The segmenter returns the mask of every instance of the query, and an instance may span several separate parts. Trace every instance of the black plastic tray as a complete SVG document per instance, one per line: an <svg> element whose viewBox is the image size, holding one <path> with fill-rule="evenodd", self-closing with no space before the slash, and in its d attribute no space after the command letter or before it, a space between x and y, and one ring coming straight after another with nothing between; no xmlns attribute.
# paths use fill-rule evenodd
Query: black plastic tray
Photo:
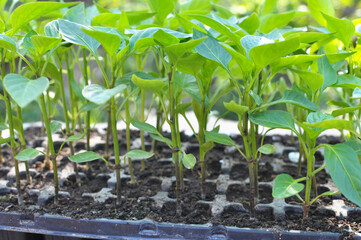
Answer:
<svg viewBox="0 0 361 240"><path fill-rule="evenodd" d="M56 216L46 215L41 215L35 216L16 213L0 213L0 236L1 240L44 239L62 239L67 240L80 238L95 239L201 239L215 240L228 239L265 240L272 240L276 239L293 240L305 240L312 239L325 240L342 239L341 234L331 233L312 233L296 231L256 230L258 229L242 229L230 227L219 226L174 224L166 223L157 223L150 221L131 221L102 219L92 220L79 220ZM38 238L34 238L31 234L37 234ZM20 232L23 234L12 234L12 232ZM354 239L361 239L359 235ZM63 236L60 238L51 236Z"/></svg>

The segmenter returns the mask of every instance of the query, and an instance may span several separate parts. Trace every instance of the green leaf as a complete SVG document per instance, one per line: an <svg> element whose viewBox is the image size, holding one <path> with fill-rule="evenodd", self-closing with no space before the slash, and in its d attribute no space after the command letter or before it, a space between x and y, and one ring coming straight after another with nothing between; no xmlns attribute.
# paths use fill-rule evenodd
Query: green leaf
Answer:
<svg viewBox="0 0 361 240"><path fill-rule="evenodd" d="M276 101L271 102L272 105L282 103L288 103L307 109L313 111L318 111L319 107L316 105L302 94L296 91L292 90L285 90L284 92L284 96L280 99Z"/></svg>
<svg viewBox="0 0 361 240"><path fill-rule="evenodd" d="M68 158L73 162L80 163L94 161L94 160L103 159L101 156L94 152L88 151L87 152L83 152L70 157Z"/></svg>
<svg viewBox="0 0 361 240"><path fill-rule="evenodd" d="M188 102L186 103L177 104L176 108L176 112L180 114L185 115L186 110L193 104L190 102Z"/></svg>
<svg viewBox="0 0 361 240"><path fill-rule="evenodd" d="M161 29L158 30L158 31L153 34L153 38L156 42L162 46L167 46L175 44L178 44L180 40L176 37L169 33L168 33Z"/></svg>
<svg viewBox="0 0 361 240"><path fill-rule="evenodd" d="M128 152L124 155L127 157L133 159L146 159L151 157L155 154L153 153L152 153L140 150L132 150Z"/></svg>
<svg viewBox="0 0 361 240"><path fill-rule="evenodd" d="M99 107L99 105L95 103L91 102L89 102L84 104L80 107L79 112L80 113L82 113L90 111L98 107Z"/></svg>
<svg viewBox="0 0 361 240"><path fill-rule="evenodd" d="M361 89L358 87L356 87L353 92L352 95L351 99L352 98L353 99L361 99Z"/></svg>
<svg viewBox="0 0 361 240"><path fill-rule="evenodd" d="M279 198L281 199L290 197L295 195L302 191L304 189L304 185L300 183L293 179L290 175L286 174L280 174L275 179L273 184L272 195L275 198Z"/></svg>
<svg viewBox="0 0 361 240"><path fill-rule="evenodd" d="M69 20L69 21L81 24L86 24L86 18L84 4L83 2L82 2L77 5L71 8L64 14L63 19Z"/></svg>
<svg viewBox="0 0 361 240"><path fill-rule="evenodd" d="M308 7L311 13L318 23L319 23L323 26L326 26L326 21L322 15L321 12L333 16L335 13L335 11L331 0L308 0Z"/></svg>
<svg viewBox="0 0 361 240"><path fill-rule="evenodd" d="M250 34L254 34L255 32L258 28L260 24L260 20L257 14L258 13L253 13L249 16L245 17L240 20L242 20L239 25L239 26Z"/></svg>
<svg viewBox="0 0 361 240"><path fill-rule="evenodd" d="M153 12L156 12L155 19L155 23L162 26L165 19L173 10L175 6L173 0L148 0L148 3L150 7Z"/></svg>
<svg viewBox="0 0 361 240"><path fill-rule="evenodd" d="M289 129L295 132L297 132L294 125L294 121L292 116L289 112L277 110L267 110L262 112L254 113L250 114L249 118L253 123L267 127L272 128L278 128Z"/></svg>
<svg viewBox="0 0 361 240"><path fill-rule="evenodd" d="M206 141L210 140L217 143L225 145L235 146L235 144L231 138L227 135L214 132L206 131L205 130Z"/></svg>
<svg viewBox="0 0 361 240"><path fill-rule="evenodd" d="M47 90L49 86L49 82L47 78L43 77L33 80L29 79L17 74L7 74L4 79L4 86L6 90L18 105L22 108L26 107L29 103L37 99L43 92Z"/></svg>
<svg viewBox="0 0 361 240"><path fill-rule="evenodd" d="M343 130L354 131L354 126L352 121L350 121L342 119L328 119L324 120L312 123L307 123L309 122L304 123L304 125L315 128L332 129L338 129Z"/></svg>
<svg viewBox="0 0 361 240"><path fill-rule="evenodd" d="M347 19L339 19L331 16L324 13L322 13L322 14L325 19L327 23L326 28L332 33L334 33L334 36L341 40L346 48L348 48L351 40L354 35L355 31L355 27L352 21L351 21Z"/></svg>
<svg viewBox="0 0 361 240"><path fill-rule="evenodd" d="M252 89L249 91L249 95L251 96L258 106L262 104L263 103L263 99L254 91Z"/></svg>
<svg viewBox="0 0 361 240"><path fill-rule="evenodd" d="M82 92L83 96L88 100L99 105L105 104L108 100L125 89L127 85L122 84L115 87L111 89L106 89L102 86L96 84L92 84L90 85L85 87Z"/></svg>
<svg viewBox="0 0 361 240"><path fill-rule="evenodd" d="M20 161L27 161L35 158L35 157L41 152L37 150L32 148L28 148L26 149L25 149L15 156L16 159Z"/></svg>
<svg viewBox="0 0 361 240"><path fill-rule="evenodd" d="M16 44L14 40L8 36L3 34L0 34L0 47L3 48L7 49L13 52L16 52Z"/></svg>
<svg viewBox="0 0 361 240"><path fill-rule="evenodd" d="M73 135L69 137L64 141L66 142L72 142L77 141L83 139L86 134L86 132L83 132L85 133Z"/></svg>
<svg viewBox="0 0 361 240"><path fill-rule="evenodd" d="M59 19L58 21L59 27L59 31L62 35L64 40L67 42L87 48L93 55L96 55L97 48L99 47L100 43L96 40L88 35L82 29L91 30L89 27L76 23L65 20Z"/></svg>
<svg viewBox="0 0 361 240"><path fill-rule="evenodd" d="M289 12L273 14L270 14L266 16L263 17L261 21L260 26L259 28L261 32L265 33L269 33L270 32L276 28L282 28L288 24L296 15L296 13L295 11L291 11Z"/></svg>
<svg viewBox="0 0 361 240"><path fill-rule="evenodd" d="M242 72L245 76L246 74L252 72L253 68L254 65L252 61L250 60L245 56L241 54L232 48L228 45L224 43L220 43L232 57L236 62L242 71Z"/></svg>
<svg viewBox="0 0 361 240"><path fill-rule="evenodd" d="M206 153L207 152L211 150L211 148L212 150L214 146L214 142L210 140L208 141L207 141L200 146L200 147L202 150L202 151Z"/></svg>
<svg viewBox="0 0 361 240"><path fill-rule="evenodd" d="M207 37L207 39L203 41L194 50L204 57L212 60L215 61L220 64L223 68L228 69L229 69L229 63L232 58L232 57L219 43L216 39L205 34L195 29L193 31L193 38L196 39L201 39L205 37Z"/></svg>
<svg viewBox="0 0 361 240"><path fill-rule="evenodd" d="M293 69L292 71L296 73L301 79L301 80L305 82L312 92L313 94L320 89L324 84L324 77L320 74L308 71L304 71Z"/></svg>
<svg viewBox="0 0 361 240"><path fill-rule="evenodd" d="M249 108L248 106L245 106L235 103L233 100L229 102L228 103L224 102L224 105L226 109L237 114L240 120L241 120L243 115L248 112Z"/></svg>
<svg viewBox="0 0 361 240"><path fill-rule="evenodd" d="M259 148L258 147L258 151L262 153L263 154L270 155L268 154L273 154L277 149L276 147L270 144L266 144L264 145Z"/></svg>
<svg viewBox="0 0 361 240"><path fill-rule="evenodd" d="M0 132L9 128L8 127L6 124L2 123L0 123Z"/></svg>
<svg viewBox="0 0 361 240"><path fill-rule="evenodd" d="M54 134L62 129L62 123L58 121L53 120L52 122L51 120L50 126L51 134Z"/></svg>
<svg viewBox="0 0 361 240"><path fill-rule="evenodd" d="M334 119L334 118L332 115L319 112L313 112L309 113L306 119L306 122L311 124L313 123L320 122L325 120ZM307 126L301 123L299 123L311 139L314 140L326 129L323 128L318 128Z"/></svg>
<svg viewBox="0 0 361 240"><path fill-rule="evenodd" d="M329 62L327 56L323 56L322 58L317 59L318 71L323 77L324 78L324 82L322 86L321 91L324 91L327 87L331 86L337 82L337 78L338 78L336 71L332 68L332 66Z"/></svg>
<svg viewBox="0 0 361 240"><path fill-rule="evenodd" d="M199 39L189 40L189 41L171 45L168 46L164 49L170 59L175 62L176 61L180 58L184 56L186 53L190 52L200 44L207 38L205 37ZM189 64L191 65L192 63L190 62Z"/></svg>
<svg viewBox="0 0 361 240"><path fill-rule="evenodd" d="M275 42L272 40L262 37L250 36L246 36L241 39L242 46L246 49L249 49L248 54L250 58L254 63L259 70L265 67L278 59L287 55L295 51L299 48L299 38L291 38L283 41Z"/></svg>
<svg viewBox="0 0 361 240"><path fill-rule="evenodd" d="M75 1L75 3L41 2L29 2L31 3L26 3L18 7L11 13L10 17L10 21L12 24L12 34L14 34L22 27L27 24L32 20L43 16L53 11L72 6L77 4Z"/></svg>
<svg viewBox="0 0 361 240"><path fill-rule="evenodd" d="M62 39L61 37L57 38L56 37L42 36L38 35L34 35L30 37L30 38L35 49L35 52L40 56L44 54L48 51L56 47L61 43Z"/></svg>
<svg viewBox="0 0 361 240"><path fill-rule="evenodd" d="M344 143L345 144L351 147L355 152L358 156L361 156L361 143L359 141L351 140Z"/></svg>
<svg viewBox="0 0 361 240"><path fill-rule="evenodd" d="M171 140L167 138L164 137L162 138L158 135L150 133L150 137L155 140L157 141L166 143L168 146L172 147L172 145L173 145Z"/></svg>
<svg viewBox="0 0 361 240"><path fill-rule="evenodd" d="M323 56L321 55L292 55L294 56L289 56L281 58L271 63L271 67L273 70L273 72L276 72L280 70L285 67L293 66L297 66L301 64L308 63L309 63L310 66L312 62L317 59Z"/></svg>
<svg viewBox="0 0 361 240"><path fill-rule="evenodd" d="M189 0L180 5L180 12L183 14L208 14L212 9L212 2L208 0Z"/></svg>
<svg viewBox="0 0 361 240"><path fill-rule="evenodd" d="M325 149L324 156L327 167L333 181L337 187L348 199L356 204L361 208L361 167L360 162L354 150L349 146L345 143L341 143L334 145L327 145Z"/></svg>
<svg viewBox="0 0 361 240"><path fill-rule="evenodd" d="M348 113L353 113L361 108L361 106L356 106L354 107L348 107L340 109L335 110L332 112L332 116L336 117L342 115L344 115Z"/></svg>
<svg viewBox="0 0 361 240"><path fill-rule="evenodd" d="M133 119L132 118L131 123L134 127L140 129L138 130L142 130L156 135L160 134L157 129L153 126L147 123L137 121Z"/></svg>
<svg viewBox="0 0 361 240"><path fill-rule="evenodd" d="M107 53L111 56L115 55L121 44L121 40L120 35L116 34L114 30L110 30L109 32L98 30L100 29L95 30L95 29L90 30L88 29L82 29L82 31L99 42L104 48Z"/></svg>
<svg viewBox="0 0 361 240"><path fill-rule="evenodd" d="M147 79L143 79L134 74L131 79L134 84L135 85L140 88L149 91L156 93L160 95L164 93L168 86L166 82L165 84L165 81L158 79L153 79L151 80Z"/></svg>
<svg viewBox="0 0 361 240"><path fill-rule="evenodd" d="M262 15L266 15L274 12L276 8L277 4L277 0L266 0L261 6L261 11L260 11Z"/></svg>
<svg viewBox="0 0 361 240"><path fill-rule="evenodd" d="M352 88L361 87L361 78L355 77L357 76L343 75L338 75L337 78L337 80L332 87Z"/></svg>
<svg viewBox="0 0 361 240"><path fill-rule="evenodd" d="M0 138L0 144L3 144L11 141L15 138L7 137L9 138Z"/></svg>
<svg viewBox="0 0 361 240"><path fill-rule="evenodd" d="M188 169L192 169L195 165L196 161L196 159L193 154L183 154L183 160L182 160L184 167Z"/></svg>

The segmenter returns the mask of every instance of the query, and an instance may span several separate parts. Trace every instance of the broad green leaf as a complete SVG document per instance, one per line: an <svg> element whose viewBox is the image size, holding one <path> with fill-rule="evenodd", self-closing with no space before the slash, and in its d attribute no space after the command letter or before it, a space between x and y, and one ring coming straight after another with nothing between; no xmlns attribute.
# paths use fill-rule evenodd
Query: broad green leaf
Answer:
<svg viewBox="0 0 361 240"><path fill-rule="evenodd" d="M0 47L3 48L7 49L13 52L17 51L16 50L16 44L14 40L8 36L3 34L0 34Z"/></svg>
<svg viewBox="0 0 361 240"><path fill-rule="evenodd" d="M83 139L86 134L86 132L83 132L85 133L73 135L68 137L65 141L66 142L72 142L77 141Z"/></svg>
<svg viewBox="0 0 361 240"><path fill-rule="evenodd" d="M192 169L194 166L196 162L196 159L193 154L183 154L183 158L182 160L184 167L188 169Z"/></svg>
<svg viewBox="0 0 361 240"><path fill-rule="evenodd" d="M102 159L102 157L96 153L95 152L87 151L88 152L83 152L72 156L68 158L73 162L80 163L93 161L95 160Z"/></svg>
<svg viewBox="0 0 361 240"><path fill-rule="evenodd" d="M168 33L161 29L158 30L158 31L153 34L153 38L156 42L162 46L166 47L167 46L175 44L178 44L180 40L176 37L169 33Z"/></svg>
<svg viewBox="0 0 361 240"><path fill-rule="evenodd" d="M262 153L263 154L267 154L265 155L272 154L278 149L273 145L270 144L266 144L264 145L259 148L258 147L258 151Z"/></svg>
<svg viewBox="0 0 361 240"><path fill-rule="evenodd" d="M243 115L248 112L249 108L248 106L245 106L235 103L233 100L229 102L228 103L224 102L224 105L226 109L233 112L237 114L240 120L241 120Z"/></svg>
<svg viewBox="0 0 361 240"><path fill-rule="evenodd" d="M164 93L164 92L167 88L168 85L163 80L157 79L153 79L151 80L147 79L143 79L134 74L132 77L132 82L138 87L142 89L156 93L160 95Z"/></svg>
<svg viewBox="0 0 361 240"><path fill-rule="evenodd" d="M179 58L183 57L186 53L190 52L195 48L201 44L206 38L207 37L204 37L199 39L189 40L189 41L176 44L170 45L164 48L165 51L170 59L174 62L179 60ZM189 62L189 64L192 64L192 62ZM201 55L203 54L198 53Z"/></svg>
<svg viewBox="0 0 361 240"><path fill-rule="evenodd" d="M157 129L153 126L147 123L137 121L133 119L132 118L131 123L134 127L140 129L138 130L142 130L156 135L160 134Z"/></svg>
<svg viewBox="0 0 361 240"><path fill-rule="evenodd" d="M139 24L143 21L150 18L156 14L155 12L149 12L146 10L142 10L140 11L128 11L126 12L129 23L129 25L135 25Z"/></svg>
<svg viewBox="0 0 361 240"><path fill-rule="evenodd" d="M59 31L62 35L64 40L67 42L87 48L93 55L96 55L97 48L99 47L100 43L96 40L88 35L82 29L91 30L89 27L76 23L65 20L59 19L58 21L59 27Z"/></svg>
<svg viewBox="0 0 361 240"><path fill-rule="evenodd" d="M309 122L303 123L307 126L315 128L332 129L338 129L343 130L354 131L354 126L352 121L350 121L342 119L325 119L327 120L318 121L320 122L308 123Z"/></svg>
<svg viewBox="0 0 361 240"><path fill-rule="evenodd" d="M201 42L195 49L196 53L197 52L204 57L212 60L215 61L220 64L223 68L228 69L229 69L229 63L232 57L219 43L215 38L208 36L205 34L195 29L194 28L193 34L193 38L196 39L201 39L205 37L206 37L208 38L205 40Z"/></svg>
<svg viewBox="0 0 361 240"><path fill-rule="evenodd" d="M132 79L133 75L135 75L140 78L142 79L153 80L151 79L156 79L158 78L154 78L151 74L143 72L131 72L122 76L121 78L117 78L116 81L115 85L125 84L126 85L129 87L133 86L132 85Z"/></svg>
<svg viewBox="0 0 361 240"><path fill-rule="evenodd" d="M322 14L325 19L327 23L326 28L332 33L334 33L334 36L341 40L346 48L348 48L351 40L354 35L355 31L355 27L351 20L345 19L339 19L335 17L322 13Z"/></svg>
<svg viewBox="0 0 361 240"><path fill-rule="evenodd" d="M208 14L212 9L212 2L208 0L187 0L187 1L180 5L180 12L183 14Z"/></svg>
<svg viewBox="0 0 361 240"><path fill-rule="evenodd" d="M318 23L319 23L323 26L326 26L327 23L321 13L325 13L331 16L334 16L335 12L333 5L331 0L308 0L308 7L311 13Z"/></svg>
<svg viewBox="0 0 361 240"><path fill-rule="evenodd" d="M299 48L299 42L298 38L293 38L282 41L276 42L269 40L265 42L262 40L258 42L259 45L251 48L248 53L250 58L255 64L258 69L261 69L265 67L276 60L289 54L295 51ZM241 38L241 42L243 46L248 45L248 40L253 41L249 36Z"/></svg>
<svg viewBox="0 0 361 240"><path fill-rule="evenodd" d="M245 56L241 54L232 48L228 45L224 43L219 43L223 46L236 62L242 71L243 75L244 74L250 73L253 69L253 62Z"/></svg>
<svg viewBox="0 0 361 240"><path fill-rule="evenodd" d="M249 91L249 95L251 96L258 106L262 104L263 103L263 99L254 91L252 89Z"/></svg>
<svg viewBox="0 0 361 240"><path fill-rule="evenodd" d="M31 3L26 3L18 7L11 13L10 17L10 21L12 24L12 34L14 34L22 27L27 24L32 20L43 16L53 11L72 6L78 3L74 2L76 3L71 3L49 2L29 2Z"/></svg>
<svg viewBox="0 0 361 240"><path fill-rule="evenodd" d="M86 24L86 16L85 12L84 3L82 2L77 5L71 8L64 14L63 19L69 20L69 21L81 24Z"/></svg>
<svg viewBox="0 0 361 240"><path fill-rule="evenodd" d="M117 25L121 18L121 14L117 13L105 12L107 13L102 13L95 16L91 19L91 25L94 26L99 26L116 27L116 25Z"/></svg>
<svg viewBox="0 0 361 240"><path fill-rule="evenodd" d="M142 51L143 49L151 46L156 45L153 38L154 33L155 33L160 29L178 38L182 39L190 37L192 35L179 32L164 28L152 27L153 28L149 28L135 32L131 38L129 40L129 48L130 52L138 51Z"/></svg>
<svg viewBox="0 0 361 240"><path fill-rule="evenodd" d="M44 28L44 32L46 36L58 38L58 37L62 37L61 36L59 32L59 24L57 20L53 20L55 21L52 21L46 24Z"/></svg>
<svg viewBox="0 0 361 240"><path fill-rule="evenodd" d="M127 157L133 159L146 159L151 157L155 154L153 153L152 153L140 150L132 150L128 152L124 155Z"/></svg>
<svg viewBox="0 0 361 240"><path fill-rule="evenodd" d="M115 55L121 44L121 39L119 35L114 33L115 32L108 32L92 29L93 30L86 29L82 29L82 31L99 42L104 48L107 53L111 56Z"/></svg>
<svg viewBox="0 0 361 240"><path fill-rule="evenodd" d="M62 39L60 36L59 38L46 36L36 35L34 35L30 37L30 38L35 49L35 51L40 57L48 51L56 47L61 43Z"/></svg>
<svg viewBox="0 0 361 240"><path fill-rule="evenodd" d="M174 1L172 0L148 0L148 3L150 7L153 12L156 12L155 19L155 23L162 26L165 19L173 10L175 6Z"/></svg>
<svg viewBox="0 0 361 240"><path fill-rule="evenodd" d="M344 60L354 54L358 52L354 51L353 52L349 52L333 53L328 53L326 54L327 58L328 59L330 64L331 64Z"/></svg>
<svg viewBox="0 0 361 240"><path fill-rule="evenodd" d="M4 79L4 86L6 90L18 105L22 108L26 107L29 103L37 99L43 92L47 90L49 86L49 80L45 77L41 77L35 80L31 80L20 75L16 74L7 74Z"/></svg>
<svg viewBox="0 0 361 240"><path fill-rule="evenodd" d="M306 119L306 122L311 124L313 123L320 122L326 120L334 119L334 117L332 115L319 112L313 112L309 113ZM304 130L308 135L310 139L315 140L322 132L326 130L327 129L321 128L317 128L308 126L303 124L304 123L299 123L299 124Z"/></svg>
<svg viewBox="0 0 361 240"><path fill-rule="evenodd" d="M309 65L311 65L313 61L323 56L321 55L292 55L294 56L289 56L281 58L277 60L270 64L270 65L273 70L273 72L277 72L283 68L286 67L293 66L297 66L301 64L309 63Z"/></svg>
<svg viewBox="0 0 361 240"><path fill-rule="evenodd" d="M197 53L192 53L188 55L178 59L177 62L177 69L182 72L194 75L200 71L200 70L207 60L207 59ZM168 56L172 55L170 54L172 53L168 52Z"/></svg>
<svg viewBox="0 0 361 240"><path fill-rule="evenodd" d="M250 34L254 34L255 32L258 28L260 24L260 20L257 14L258 13L252 13L251 15L246 17L242 18L240 23L239 26Z"/></svg>
<svg viewBox="0 0 361 240"><path fill-rule="evenodd" d="M275 29L276 28L282 28L285 26L295 17L296 13L295 11L291 11L289 12L282 13L270 14L265 16L261 19L260 28L259 26L260 31L264 33L268 33Z"/></svg>
<svg viewBox="0 0 361 240"><path fill-rule="evenodd" d="M226 145L235 146L235 144L231 138L227 135L214 132L209 131L205 131L205 135L208 142L210 140L212 141L221 144Z"/></svg>
<svg viewBox="0 0 361 240"><path fill-rule="evenodd" d="M322 86L321 91L324 91L327 87L331 86L337 82L337 78L338 78L336 71L332 68L332 66L329 62L327 57L326 56L322 56L324 57L317 59L318 71L323 77L324 78L324 82Z"/></svg>
<svg viewBox="0 0 361 240"><path fill-rule="evenodd" d="M35 158L40 152L41 151L32 148L29 148L25 149L15 156L16 159L20 161L27 161Z"/></svg>
<svg viewBox="0 0 361 240"><path fill-rule="evenodd" d="M316 111L320 108L302 94L296 91L292 90L285 90L284 92L284 96L280 99L276 101L271 102L269 105L272 105L282 103L289 103L312 111Z"/></svg>
<svg viewBox="0 0 361 240"><path fill-rule="evenodd" d="M3 20L1 18L0 21L0 33L3 33L5 30L5 24Z"/></svg>
<svg viewBox="0 0 361 240"><path fill-rule="evenodd" d="M301 32L297 33L293 33L299 37L300 43L312 43L328 38L330 38L330 33L316 32ZM294 35L292 34L290 34L290 35L286 37L290 37Z"/></svg>
<svg viewBox="0 0 361 240"><path fill-rule="evenodd" d="M337 187L348 199L356 204L361 207L361 174L360 176L361 167L360 162L357 155L353 149L345 143L341 143L334 145L327 145L325 149L324 156L327 167L333 181Z"/></svg>
<svg viewBox="0 0 361 240"><path fill-rule="evenodd" d="M357 76L347 75L338 75L337 78L337 80L332 87L352 88L361 87L361 78L355 77Z"/></svg>
<svg viewBox="0 0 361 240"><path fill-rule="evenodd" d="M289 112L277 110L268 110L264 111L250 114L249 118L253 123L267 127L272 128L280 128L289 129L295 132L297 132L295 128L294 121L292 116Z"/></svg>
<svg viewBox="0 0 361 240"><path fill-rule="evenodd" d="M332 116L336 117L342 115L344 115L348 113L354 113L356 111L361 109L361 106L357 106L353 107L348 107L340 109L335 110L332 112Z"/></svg>
<svg viewBox="0 0 361 240"><path fill-rule="evenodd" d="M265 0L264 4L261 5L261 9L260 11L263 16L274 12L277 6L277 0Z"/></svg>
<svg viewBox="0 0 361 240"><path fill-rule="evenodd" d="M286 174L280 174L275 179L273 184L272 195L275 198L279 198L281 199L290 197L295 195L302 191L304 189L304 185L300 183L293 179L290 175Z"/></svg>
<svg viewBox="0 0 361 240"><path fill-rule="evenodd" d="M54 134L62 129L62 123L58 121L53 120L52 122L51 120L50 126L51 134Z"/></svg>
<svg viewBox="0 0 361 240"><path fill-rule="evenodd" d="M341 107L350 107L350 104L347 103L342 101L329 100L327 103L327 104L336 106Z"/></svg>
<svg viewBox="0 0 361 240"><path fill-rule="evenodd" d="M348 141L343 144L345 144L351 147L355 152L358 156L361 156L361 143L357 141L353 140L349 141Z"/></svg>
<svg viewBox="0 0 361 240"><path fill-rule="evenodd" d="M320 89L324 84L324 77L320 74L308 71L303 71L294 69L291 71L293 71L300 77L302 81L304 81L312 92L313 93L314 93Z"/></svg>
<svg viewBox="0 0 361 240"><path fill-rule="evenodd" d="M99 105L105 104L108 100L125 89L127 85L122 84L115 87L111 89L106 89L103 87L99 85L95 84L91 84L91 85L85 87L82 92L83 96L88 100Z"/></svg>

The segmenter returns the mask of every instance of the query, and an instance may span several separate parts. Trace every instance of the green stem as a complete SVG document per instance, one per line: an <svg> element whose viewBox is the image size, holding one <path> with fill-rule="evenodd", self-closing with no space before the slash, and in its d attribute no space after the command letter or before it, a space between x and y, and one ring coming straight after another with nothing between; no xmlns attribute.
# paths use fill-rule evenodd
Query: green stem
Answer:
<svg viewBox="0 0 361 240"><path fill-rule="evenodd" d="M116 106L115 99L113 96L111 99L111 107L110 112L111 118L112 132L114 148L115 165L116 175L116 179L117 183L116 188L117 199L116 204L120 206L121 201L121 197L120 192L121 188L120 169L119 144L117 130L116 110Z"/></svg>
<svg viewBox="0 0 361 240"><path fill-rule="evenodd" d="M17 106L18 117L20 121L20 133L19 131L20 137L20 141L21 145L20 146L20 150L21 150L25 149L26 145L25 136L23 126L22 108L18 105ZM29 164L28 161L25 161L26 174L28 183L31 184L32 182L32 178L30 174L29 168Z"/></svg>
<svg viewBox="0 0 361 240"><path fill-rule="evenodd" d="M144 122L145 120L145 113L144 115L145 107L145 93L143 89L141 89L141 107L140 114L141 114L140 118L141 122ZM145 148L145 144L144 131L141 130L140 133L141 144L141 148L143 151L147 150ZM146 166L145 165L145 161L143 158L141 161L141 166L142 164L141 170L144 171Z"/></svg>
<svg viewBox="0 0 361 240"><path fill-rule="evenodd" d="M48 146L50 150L52 163L53 167L54 177L54 186L55 190L54 201L55 204L58 204L58 195L59 191L58 176L56 159L56 155L53 143L51 131L50 126L50 122L47 114L46 105L43 93L40 97L41 109L43 116L44 121L46 129L46 131L48 139Z"/></svg>
<svg viewBox="0 0 361 240"><path fill-rule="evenodd" d="M86 140L86 147L87 151L90 151L90 123L91 111L87 111L86 114L86 122L85 120L86 128ZM89 84L88 73L87 68L87 64L86 51L87 50L83 49L83 60L84 78L85 86L88 86Z"/></svg>
<svg viewBox="0 0 361 240"><path fill-rule="evenodd" d="M129 105L129 101L127 100L125 104L126 123L126 138L127 152L130 152L130 121L131 121ZM131 158L128 157L128 165L130 173L131 179L131 184L135 184L136 182L133 169L132 162ZM127 98L128 94L128 92L126 88L124 91L124 97Z"/></svg>

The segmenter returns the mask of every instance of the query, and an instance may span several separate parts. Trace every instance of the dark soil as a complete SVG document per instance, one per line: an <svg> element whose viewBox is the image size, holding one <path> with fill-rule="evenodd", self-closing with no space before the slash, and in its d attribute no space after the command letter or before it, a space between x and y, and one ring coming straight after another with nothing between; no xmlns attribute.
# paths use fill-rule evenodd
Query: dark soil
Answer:
<svg viewBox="0 0 361 240"><path fill-rule="evenodd" d="M162 177L175 177L174 164L170 161L159 161L162 159L171 157L171 151L163 144L159 142L158 147L161 152L146 161L146 169L142 172L140 160L133 163L137 184L130 184L130 179L123 179L121 188L122 202L117 206L114 199L109 199L103 204L96 203L91 199L82 197L82 193L96 193L107 186L108 175L114 171L100 161L79 165L79 171L86 174L86 178L77 183L71 178L65 181L61 191L69 192L71 198L60 198L59 205L54 205L52 201L41 207L37 207L37 197L28 195L30 189L41 189L52 184L52 178L46 177L48 170L43 168L44 160L37 161L30 167L37 169L37 173L33 180L32 184L28 184L25 177L21 182L25 206L18 206L16 194L5 194L0 197L0 211L29 213L54 214L76 218L102 218L136 220L147 218L157 221L178 223L199 224L211 223L215 225L221 224L228 226L272 229L273 231L294 230L333 232L342 233L345 239L352 239L352 232L361 233L361 211L357 210L355 205L342 196L346 206L354 209L349 211L348 218L338 218L333 211L318 210L333 203L334 196L329 196L322 198L313 206L307 219L302 223L302 212L295 211L291 208L286 210L286 220L277 220L273 215L272 208L266 208L256 213L256 220L251 220L248 212L249 202L248 167L240 156L235 159L236 163L226 172L222 172L222 163L224 156L224 146L218 145L207 154L207 172L206 197L205 201L201 201L201 193L200 166L198 162L192 170L184 169L184 188L180 195L180 204L181 214L177 214L175 182L173 181L168 191L168 198L173 201L166 202L161 209L157 208L155 202L151 197L156 195L162 188ZM259 203L265 204L273 202L272 189L270 183L277 175L272 166L274 156L263 156L259 164ZM229 185L225 193L226 201L240 203L244 206L245 210L241 210L232 206L226 207L218 217L212 216L212 208L210 202L214 200L218 192L216 183L220 174L229 174L229 180L235 182ZM317 182L322 185L318 189L319 193L330 190L325 185L330 179L326 171L321 171L316 178ZM13 166L12 158L8 148L3 146L2 155L6 162L0 163L0 169ZM283 167L285 173L297 178L297 165L286 161ZM293 144L290 137L283 137L281 142L287 146L294 146L298 149L296 137ZM58 156L58 164L60 172L68 163L67 157ZM39 129L30 129L26 131L29 136L38 137L43 136ZM292 197L285 200L288 204L303 205L297 197ZM196 139L182 134L182 141L196 143ZM197 147L192 147L187 151L197 156ZM0 179L6 180L6 171L0 170ZM133 140L139 137L138 131L132 131L131 135ZM125 139L125 132L120 130L119 135L120 139ZM237 136L232 136L240 145L242 140ZM33 139L26 139L34 145L40 145ZM328 138L323 137L318 141L323 143L327 142ZM303 165L300 176L305 176L305 167ZM265 142L272 143L272 137L266 137ZM330 138L329 142L336 143L337 138ZM69 148L63 149L63 154L68 154ZM125 144L123 141L121 147L124 155ZM99 149L98 153L103 154L105 149ZM152 140L146 136L146 140L149 144ZM96 136L98 132L92 132L92 136ZM276 157L285 160L285 156ZM129 173L126 167L124 172ZM303 191L299 194L303 197ZM14 183L9 184L14 187Z"/></svg>

